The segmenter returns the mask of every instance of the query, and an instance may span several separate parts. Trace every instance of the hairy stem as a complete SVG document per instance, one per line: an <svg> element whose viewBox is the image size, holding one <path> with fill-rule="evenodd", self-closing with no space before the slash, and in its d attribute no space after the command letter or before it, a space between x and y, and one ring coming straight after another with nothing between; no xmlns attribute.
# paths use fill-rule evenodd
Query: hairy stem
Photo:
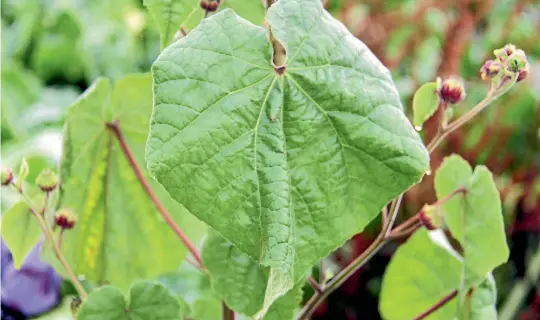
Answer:
<svg viewBox="0 0 540 320"><path fill-rule="evenodd" d="M44 212L45 209L38 210L34 209L31 199L23 192L22 187L17 185L13 184L14 188L18 191L25 200L29 207L32 213L37 220L44 234L47 241L50 245L55 255L58 260L62 265L71 281L75 287L80 296L82 300L85 300L88 296L84 288L73 271L71 267L63 255L60 248L55 240L54 234L49 224L41 213ZM46 206L48 202L44 202L44 206Z"/></svg>
<svg viewBox="0 0 540 320"><path fill-rule="evenodd" d="M420 320L424 319L442 307L457 296L457 290L455 290L451 292L451 293L444 297L432 306L430 308L413 319L415 320Z"/></svg>
<svg viewBox="0 0 540 320"><path fill-rule="evenodd" d="M176 234L198 263L198 268L205 270L202 260L198 251L174 220L171 215L162 204L155 194L144 176L131 151L128 146L117 122L107 123L107 126L115 136L119 142L120 146L139 182L161 215L167 223Z"/></svg>

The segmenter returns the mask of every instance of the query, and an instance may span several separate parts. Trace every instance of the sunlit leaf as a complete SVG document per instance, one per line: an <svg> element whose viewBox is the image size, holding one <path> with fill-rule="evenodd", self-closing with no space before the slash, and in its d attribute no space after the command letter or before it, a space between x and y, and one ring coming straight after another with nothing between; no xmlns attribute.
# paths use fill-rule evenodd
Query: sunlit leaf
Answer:
<svg viewBox="0 0 540 320"><path fill-rule="evenodd" d="M271 47L264 29L253 25L226 9L205 20L185 37L165 49L153 67L154 89L154 109L146 155L150 170L175 200L219 232L236 247L262 266L270 268L266 299L269 303L291 288L315 262L327 255L365 227L388 202L420 179L428 167L428 155L420 139L403 113L397 92L388 71L363 44L324 10L319 0L280 0L269 9L267 19L275 37L282 42L288 53L287 69L281 74L273 69L271 58Z"/></svg>
<svg viewBox="0 0 540 320"><path fill-rule="evenodd" d="M414 124L417 128L421 128L424 122L435 113L439 104L439 97L437 93L437 82L430 82L421 86L415 93L413 99Z"/></svg>
<svg viewBox="0 0 540 320"><path fill-rule="evenodd" d="M464 266L465 270L464 289L477 285L496 267L507 261L509 256L509 250L507 246L499 194L489 170L483 166L477 166L474 171L466 161L456 154L446 158L437 171L435 178L435 187L439 200L458 188L466 188L467 192L458 194L442 206L446 212L445 219L451 233L462 245L464 252Z"/></svg>
<svg viewBox="0 0 540 320"><path fill-rule="evenodd" d="M152 105L151 78L146 75L132 75L116 82L114 89L108 80L100 78L69 108L66 123L64 150L65 154L61 167L62 193L59 207L72 208L78 216L78 221L74 229L64 233L64 252L76 273L98 283L109 283L125 290L135 279L152 278L162 273L175 270L185 255L186 250L178 238L161 217L136 176L112 131L107 128L106 123L116 121L139 167L144 170L144 146L148 131L148 123ZM147 178L154 191L188 235L195 239L205 230L184 208L172 201L161 187Z"/></svg>
<svg viewBox="0 0 540 320"><path fill-rule="evenodd" d="M19 202L1 215L1 227L0 229L2 238L11 252L15 268L20 268L25 258L38 242L42 233L41 229L37 221L27 204L23 202Z"/></svg>

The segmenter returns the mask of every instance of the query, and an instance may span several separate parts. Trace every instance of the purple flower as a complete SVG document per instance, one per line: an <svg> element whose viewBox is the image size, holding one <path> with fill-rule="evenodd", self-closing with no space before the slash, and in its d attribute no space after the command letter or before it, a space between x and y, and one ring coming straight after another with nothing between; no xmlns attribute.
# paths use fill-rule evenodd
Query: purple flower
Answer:
<svg viewBox="0 0 540 320"><path fill-rule="evenodd" d="M42 246L41 242L37 244L24 260L20 270L14 269L12 255L2 239L1 244L1 302L3 311L11 310L20 313L25 316L29 317L41 314L55 307L60 301L60 292L61 278L55 272L52 267L40 260L40 251Z"/></svg>

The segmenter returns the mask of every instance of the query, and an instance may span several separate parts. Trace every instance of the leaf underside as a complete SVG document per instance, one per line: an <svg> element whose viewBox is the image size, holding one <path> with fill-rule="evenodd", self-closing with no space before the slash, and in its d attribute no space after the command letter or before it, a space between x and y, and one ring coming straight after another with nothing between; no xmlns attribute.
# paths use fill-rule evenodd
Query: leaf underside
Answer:
<svg viewBox="0 0 540 320"><path fill-rule="evenodd" d="M69 108L66 123L64 148L65 152L61 167L62 186L60 203L61 207L74 209L78 216L78 221L74 229L64 233L63 250L76 273L98 283L109 283L126 290L135 279L150 278L164 272L175 270L185 255L186 251L169 227L161 218L139 182L112 131L106 127L106 123L116 121L123 133L124 137L138 164L144 168L144 149L152 103L151 78L147 75L131 75L116 82L114 90L107 79L100 78ZM163 189L153 181L149 181L158 196L181 225L195 223L186 210L171 200ZM197 225L187 230L195 237L194 230L201 230Z"/></svg>
<svg viewBox="0 0 540 320"><path fill-rule="evenodd" d="M154 107L146 152L149 169L175 200L212 227L252 260L269 269L266 305L291 288L313 264L364 228L388 202L420 179L428 167L428 155L421 141L403 113L398 94L388 71L363 44L327 13L318 0L280 0L269 9L267 19L274 35L284 46L287 52L286 71L282 74L276 73L271 62L271 48L265 30L225 10L205 20L186 37L169 46L153 65Z"/></svg>

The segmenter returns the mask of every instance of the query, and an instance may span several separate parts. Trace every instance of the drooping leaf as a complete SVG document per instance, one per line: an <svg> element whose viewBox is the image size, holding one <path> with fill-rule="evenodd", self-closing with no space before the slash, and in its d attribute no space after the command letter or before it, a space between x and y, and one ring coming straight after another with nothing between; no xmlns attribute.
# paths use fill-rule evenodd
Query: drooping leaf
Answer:
<svg viewBox="0 0 540 320"><path fill-rule="evenodd" d="M405 244L401 245L393 256L391 261L385 272L383 280L379 309L384 319L390 320L413 319L459 287L461 275L462 262L457 257L431 239L427 229L421 228L410 237ZM454 299L432 314L428 319L433 320L437 319L444 320L452 319L456 311L456 304Z"/></svg>
<svg viewBox="0 0 540 320"><path fill-rule="evenodd" d="M143 3L148 9L157 24L160 31L160 42L162 50L171 43L175 35L179 30L182 24L192 15L198 13L197 11L201 11L198 0L144 0Z"/></svg>
<svg viewBox="0 0 540 320"><path fill-rule="evenodd" d="M261 310L267 312L263 319L292 319L294 310L298 307L304 281L300 281L295 287L283 296L271 301L265 301L265 293L267 289L269 273L269 267L262 267L221 236L215 232L210 232L208 237L204 244L202 257L205 265L212 275L211 280L213 289L217 292L230 308L239 313L249 316L253 316Z"/></svg>
<svg viewBox="0 0 540 320"><path fill-rule="evenodd" d="M427 119L432 116L437 109L439 102L439 97L436 91L437 89L437 82L430 82L421 86L415 93L413 99L413 108L414 118L413 122L416 127L420 128Z"/></svg>
<svg viewBox="0 0 540 320"><path fill-rule="evenodd" d="M150 171L172 196L198 217L209 224L241 251L263 266L270 267L267 299L274 299L291 288L313 264L364 228L387 202L419 180L428 167L428 155L417 134L404 116L398 95L389 73L368 49L325 11L319 0L280 0L270 8L267 19L274 35L287 48L288 60L284 73L275 72L271 62L271 48L264 29L253 25L226 9L205 20L186 37L166 48L153 67L154 91L154 109L146 155Z"/></svg>
<svg viewBox="0 0 540 320"><path fill-rule="evenodd" d="M13 259L14 267L19 269L26 256L34 247L38 242L42 233L41 229L36 219L33 215L28 205L24 202L19 202L1 215L1 227L0 229L2 238L11 252Z"/></svg>
<svg viewBox="0 0 540 320"><path fill-rule="evenodd" d="M499 195L491 174L485 166L477 166L474 171L466 161L456 154L446 158L437 171L435 178L435 188L439 200L458 188L466 187L467 192L456 195L442 206L445 211L445 219L451 233L462 245L464 252L464 265L465 271L464 288L469 288L478 284L496 267L507 261L509 256L509 250L507 245Z"/></svg>
<svg viewBox="0 0 540 320"><path fill-rule="evenodd" d="M64 233L63 250L76 273L98 283L109 283L125 290L135 279L152 278L162 273L175 270L185 255L186 250L175 234L159 215L155 206L143 189L112 131L105 124L115 120L122 132L125 141L139 167L144 171L144 146L148 131L148 123L152 105L151 80L148 75L132 75L117 81L113 89L108 80L100 78L69 108L66 123L64 150L65 154L61 166L62 193L60 199L60 207L73 209L78 216L78 221L74 229ZM147 177L155 193L180 225L193 240L205 230L185 209L170 199L162 188Z"/></svg>
<svg viewBox="0 0 540 320"><path fill-rule="evenodd" d="M105 286L91 293L88 298L81 307L78 314L77 319L82 320L175 320L184 318L180 303L175 297L170 294L169 290L157 282L142 281L134 283L129 292L129 299L127 300L118 288L111 286Z"/></svg>

